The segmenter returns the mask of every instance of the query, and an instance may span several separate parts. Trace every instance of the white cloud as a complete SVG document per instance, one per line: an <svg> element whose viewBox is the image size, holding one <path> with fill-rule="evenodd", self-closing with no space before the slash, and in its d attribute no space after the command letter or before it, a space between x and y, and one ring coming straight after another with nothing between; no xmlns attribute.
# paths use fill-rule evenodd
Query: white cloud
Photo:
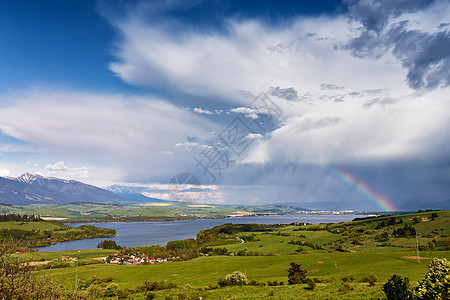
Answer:
<svg viewBox="0 0 450 300"><path fill-rule="evenodd" d="M414 93L394 96L403 100L381 105L373 105L368 109L362 107L373 97L367 94L354 99L348 96L348 91L342 91L345 102L325 101L317 101L314 105L304 104L280 103L284 118L281 126L270 133L270 138L255 144L248 157L244 162L265 163L272 161L288 161L300 163L346 163L393 159L403 159L421 156L426 156L440 148L448 142L446 130L449 126L450 108L446 103L446 96L448 89L424 93Z"/></svg>
<svg viewBox="0 0 450 300"><path fill-rule="evenodd" d="M123 36L117 55L119 62L111 63L110 68L127 83L134 85L164 87L168 90L175 90L199 96L215 96L216 100L247 104L248 98L243 95L242 91L255 95L271 87L297 87L301 90L309 90L325 82L341 85L351 84L360 89L404 86L404 71L401 64L388 55L382 61L364 60L354 57L346 50L337 50L337 46L358 35L356 28L359 23L351 23L346 16L303 18L279 27L272 27L256 20L238 21L229 19L226 32L206 32L196 31L188 28L173 34L170 24L150 24L138 15L130 14L126 20L116 24Z"/></svg>
<svg viewBox="0 0 450 300"><path fill-rule="evenodd" d="M63 172L67 171L68 169L64 164L64 162L60 161L62 162L57 162L53 164L49 164L45 166L45 168L48 172L52 173L56 173Z"/></svg>
<svg viewBox="0 0 450 300"><path fill-rule="evenodd" d="M210 115L213 113L210 111L205 109L199 108L194 108L193 111L197 113L202 114Z"/></svg>
<svg viewBox="0 0 450 300"><path fill-rule="evenodd" d="M195 162L186 158L187 153L169 156L160 152L169 149L179 141L189 136L207 137L209 133L216 125L191 112L162 100L140 97L125 97L118 95L79 93L67 91L58 92L33 90L20 95L3 96L9 101L0 107L0 129L3 133L31 144L37 153L55 153L61 161L65 160L76 161L89 161L90 166L96 164L95 171L113 172L118 180L141 178L144 182L149 176L171 176L181 166L191 167ZM54 172L64 170L64 165L60 163L55 165L49 165L47 169ZM79 176L88 174L89 169L71 169ZM97 177L108 177L110 174L97 174ZM108 166L114 166L114 172Z"/></svg>
<svg viewBox="0 0 450 300"><path fill-rule="evenodd" d="M450 115L446 102L448 89L440 88L433 91L416 91L409 86L404 61L391 51L385 51L378 57L355 57L344 45L361 36L363 22L345 15L298 18L280 25L269 25L258 20L228 19L225 31L205 31L188 27L174 35L172 25L163 23L155 24L143 18L141 13L133 13L116 25L123 37L117 53L118 61L110 65L111 70L129 84L145 86L162 86L169 90L175 90L193 95L206 96L213 101L221 101L244 104L227 111L233 113L240 113L251 119L257 119L259 111L247 106L254 96L266 90L282 111L281 125L249 149L249 156L241 161L259 163L273 161L304 163L325 163L392 159L426 154L446 141L445 127ZM437 22L442 22L448 17L431 5L427 10L413 9L386 17L386 24L407 19L415 21L422 30L436 27ZM430 102L439 106L434 108L424 109ZM389 1L382 4L397 10ZM438 20L431 22L433 14L439 15ZM374 3L366 0L369 6ZM421 26L419 20L425 20Z"/></svg>
<svg viewBox="0 0 450 300"><path fill-rule="evenodd" d="M11 173L10 170L0 165L0 177L6 177L10 176Z"/></svg>
<svg viewBox="0 0 450 300"><path fill-rule="evenodd" d="M248 118L253 120L258 118L258 115L259 111L255 109L247 107L236 107L238 108L233 108L232 107L231 112L239 114L243 114Z"/></svg>

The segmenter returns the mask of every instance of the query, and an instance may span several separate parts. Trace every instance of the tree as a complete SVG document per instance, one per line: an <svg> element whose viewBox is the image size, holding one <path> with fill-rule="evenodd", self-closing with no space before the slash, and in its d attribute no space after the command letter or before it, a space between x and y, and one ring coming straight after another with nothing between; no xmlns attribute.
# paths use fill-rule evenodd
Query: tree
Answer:
<svg viewBox="0 0 450 300"><path fill-rule="evenodd" d="M22 262L19 258L12 256L18 246L19 242L9 242L0 241L0 299L8 299L13 300L18 299L22 300L35 299L81 299L85 298L82 294L68 291L65 291L60 285L53 282L42 273L36 272L36 268L29 265L29 264Z"/></svg>
<svg viewBox="0 0 450 300"><path fill-rule="evenodd" d="M428 272L423 279L418 282L418 286L416 290L416 293L419 299L449 299L450 291L450 262L446 259L435 259L430 263Z"/></svg>
<svg viewBox="0 0 450 300"><path fill-rule="evenodd" d="M305 282L306 276L307 271L303 269L300 263L298 264L294 262L293 262L291 263L290 264L290 268L287 270L289 274L288 275L288 284L291 285L296 284L300 284Z"/></svg>
<svg viewBox="0 0 450 300"><path fill-rule="evenodd" d="M414 299L414 296L409 286L409 280L407 277L403 278L401 276L397 275L393 275L383 286L383 290L388 300L403 300Z"/></svg>

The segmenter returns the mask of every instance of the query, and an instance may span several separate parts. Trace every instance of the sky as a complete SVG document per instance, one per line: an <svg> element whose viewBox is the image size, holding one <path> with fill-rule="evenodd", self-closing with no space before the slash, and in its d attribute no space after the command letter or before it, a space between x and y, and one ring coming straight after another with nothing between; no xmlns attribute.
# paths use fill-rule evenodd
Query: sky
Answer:
<svg viewBox="0 0 450 300"><path fill-rule="evenodd" d="M1 0L0 6L0 176L14 177L26 172L80 181L102 187L112 185L146 187L149 196L168 200L167 183L190 178L201 184L190 190L197 202L224 204L273 204L294 203L308 208L370 210L400 210L422 203L438 205L450 197L450 2L442 0L246 1L223 0L111 1L23 1Z"/></svg>

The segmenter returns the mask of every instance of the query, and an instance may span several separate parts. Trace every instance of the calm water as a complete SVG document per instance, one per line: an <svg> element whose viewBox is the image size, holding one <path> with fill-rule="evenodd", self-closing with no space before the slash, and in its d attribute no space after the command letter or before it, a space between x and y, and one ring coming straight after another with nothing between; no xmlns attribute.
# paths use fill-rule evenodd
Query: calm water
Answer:
<svg viewBox="0 0 450 300"><path fill-rule="evenodd" d="M293 222L302 222L315 224L324 223L336 223L350 221L355 218L364 216L346 215L286 215L282 216L241 217L223 219L204 219L170 222L149 222L117 223L82 223L85 224L94 225L98 227L115 229L117 233L117 237L107 238L98 238L63 242L50 246L38 248L41 251L54 251L96 249L98 244L105 239L115 240L118 245L132 247L143 245L164 245L170 241L191 238L195 238L197 232L227 223L240 224L256 223L265 224L287 224ZM83 224L67 224L71 226L76 227Z"/></svg>

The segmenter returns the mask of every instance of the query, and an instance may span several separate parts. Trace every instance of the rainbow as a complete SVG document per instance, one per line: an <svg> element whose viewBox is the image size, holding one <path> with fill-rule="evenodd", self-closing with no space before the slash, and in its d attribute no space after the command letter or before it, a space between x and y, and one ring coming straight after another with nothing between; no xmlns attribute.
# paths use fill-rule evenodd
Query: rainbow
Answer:
<svg viewBox="0 0 450 300"><path fill-rule="evenodd" d="M346 185L357 191L360 194L372 202L378 207L383 210L388 211L395 211L396 209L394 205L386 198L382 196L378 195L369 188L365 183L361 182L356 179L351 175L342 171L335 170L330 168L323 165L317 165L319 168L338 182Z"/></svg>

